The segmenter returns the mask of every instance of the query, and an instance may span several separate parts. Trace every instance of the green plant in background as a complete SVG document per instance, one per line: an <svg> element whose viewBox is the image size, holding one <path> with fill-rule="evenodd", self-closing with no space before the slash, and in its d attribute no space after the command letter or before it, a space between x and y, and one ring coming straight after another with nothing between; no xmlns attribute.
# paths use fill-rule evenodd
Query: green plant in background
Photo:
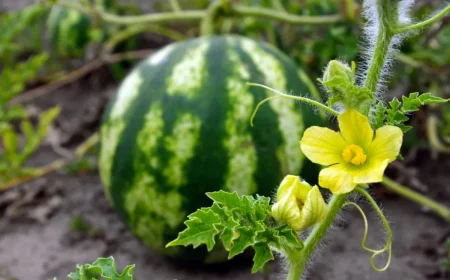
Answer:
<svg viewBox="0 0 450 280"><path fill-rule="evenodd" d="M68 277L71 280L133 280L134 265L129 265L125 267L121 273L117 272L116 264L113 256L108 258L99 258L91 264L86 264L82 265L78 264L76 267L76 271L69 274ZM56 280L56 278L53 279Z"/></svg>

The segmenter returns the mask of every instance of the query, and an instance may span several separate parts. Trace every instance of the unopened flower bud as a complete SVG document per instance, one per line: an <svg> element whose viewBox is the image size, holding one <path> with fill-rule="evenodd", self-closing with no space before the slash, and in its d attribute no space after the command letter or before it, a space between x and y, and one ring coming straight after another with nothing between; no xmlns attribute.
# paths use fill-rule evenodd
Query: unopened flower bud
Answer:
<svg viewBox="0 0 450 280"><path fill-rule="evenodd" d="M328 207L323 198L317 186L312 187L306 182L301 180L299 176L287 175L281 183L277 193L277 202L272 207L272 215L276 221L287 224L290 227L297 232L322 221L328 213Z"/></svg>
<svg viewBox="0 0 450 280"><path fill-rule="evenodd" d="M344 79L344 81L350 84L354 84L355 80L354 74L350 66L345 63L335 60L331 60L325 70L323 77L323 82L327 82L334 78Z"/></svg>

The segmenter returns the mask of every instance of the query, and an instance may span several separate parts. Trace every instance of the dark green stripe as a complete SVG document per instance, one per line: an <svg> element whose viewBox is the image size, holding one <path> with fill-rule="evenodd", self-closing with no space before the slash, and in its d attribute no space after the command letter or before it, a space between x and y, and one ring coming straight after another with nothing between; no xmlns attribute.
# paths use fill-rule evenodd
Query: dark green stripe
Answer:
<svg viewBox="0 0 450 280"><path fill-rule="evenodd" d="M252 139L255 145L257 156L257 172L255 172L254 179L257 185L258 194L262 195L271 196L276 186L280 183L281 177L281 167L275 151L282 145L283 141L279 126L278 116L271 106L267 105L260 107L254 119L254 127L248 126L248 132L252 135ZM241 60L247 67L250 72L249 82L266 84L263 73L259 71L257 66L252 59L241 46L241 42L237 40L238 46L235 50ZM249 87L249 92L255 95L253 107L266 98L266 91L258 87Z"/></svg>

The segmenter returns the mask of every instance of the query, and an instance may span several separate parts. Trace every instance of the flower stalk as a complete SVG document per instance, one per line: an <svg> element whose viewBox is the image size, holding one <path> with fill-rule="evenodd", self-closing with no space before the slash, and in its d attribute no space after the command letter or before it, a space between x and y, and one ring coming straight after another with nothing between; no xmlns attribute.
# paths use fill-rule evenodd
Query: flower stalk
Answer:
<svg viewBox="0 0 450 280"><path fill-rule="evenodd" d="M333 222L347 200L349 193L345 194L339 195L332 195L328 205L329 210L328 214L325 218L322 223L316 225L304 243L304 247L301 251L297 252L286 252L290 263L289 271L288 275L287 280L298 280L302 275L308 260L312 253L328 231Z"/></svg>

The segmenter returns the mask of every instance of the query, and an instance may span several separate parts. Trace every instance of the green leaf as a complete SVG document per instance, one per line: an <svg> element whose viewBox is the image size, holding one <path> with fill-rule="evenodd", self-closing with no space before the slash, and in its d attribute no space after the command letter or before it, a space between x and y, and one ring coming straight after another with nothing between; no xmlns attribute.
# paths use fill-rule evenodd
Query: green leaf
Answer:
<svg viewBox="0 0 450 280"><path fill-rule="evenodd" d="M255 244L255 241L256 233L253 229L249 227L245 227L241 226L242 227L237 227L235 233L236 231L237 238L233 239L233 244L229 253L228 259L230 259L237 255L241 253L247 248Z"/></svg>
<svg viewBox="0 0 450 280"><path fill-rule="evenodd" d="M412 112L417 111L419 110L419 106L424 105L435 103L443 103L449 101L449 100L434 96L430 93L425 93L420 95L416 92L417 93L412 93L408 96L410 97L403 96L402 99L403 103L403 107L402 111L405 112Z"/></svg>
<svg viewBox="0 0 450 280"><path fill-rule="evenodd" d="M288 245L289 248L302 249L302 244L293 231L285 226L274 226L270 213L270 198L256 195L256 198L249 196L245 196L239 197L236 192L230 193L223 191L219 191L206 194L214 201L211 207L201 209L188 216L189 220L185 222L187 228L178 235L177 239L167 244L167 247L171 246L182 245L187 246L192 244L194 248L204 243L210 251L214 245L216 235L219 235L224 247L229 253L228 258L230 259L243 252L250 247L255 248L255 254L253 272L257 271L268 261L273 259L271 248L281 250Z"/></svg>
<svg viewBox="0 0 450 280"><path fill-rule="evenodd" d="M372 125L374 129L377 129L383 126L384 126L384 124L386 116L386 109L383 104L382 102L378 102L375 108L373 117L372 118Z"/></svg>
<svg viewBox="0 0 450 280"><path fill-rule="evenodd" d="M402 103L396 98L389 102L390 108L385 108L384 113L381 103L378 103L375 109L375 114L372 118L372 123L375 128L381 127L383 123L384 119L386 119L386 125L393 125L397 126L405 133L411 129L412 127L403 124L409 119L408 114L412 112L418 111L420 106L435 103L442 103L450 101L448 100L434 96L430 93L425 93L420 95L416 92L417 93L412 93L407 97L402 95Z"/></svg>
<svg viewBox="0 0 450 280"><path fill-rule="evenodd" d="M230 209L234 209L239 208L241 204L241 200L236 192L230 193L220 190L222 191L214 192L210 192L206 193L207 196L220 205L222 205Z"/></svg>
<svg viewBox="0 0 450 280"><path fill-rule="evenodd" d="M289 228L285 226L281 229L279 233L280 237L282 237L282 243L292 248L301 249L305 246L303 244L302 242L297 236L292 229Z"/></svg>
<svg viewBox="0 0 450 280"><path fill-rule="evenodd" d="M274 259L274 257L270 248L267 244L263 243L258 243L254 246L255 254L255 255L253 259L254 264L252 268L252 273L255 273L260 269L269 261Z"/></svg>
<svg viewBox="0 0 450 280"><path fill-rule="evenodd" d="M215 244L214 238L219 232L215 225L220 225L221 221L218 215L217 215L210 209L204 208L206 209L201 209L188 216L189 220L185 222L187 229L180 233L176 239L165 246L167 247L179 245L185 245L183 246L191 245L195 248L204 243L207 247L208 251L212 250Z"/></svg>
<svg viewBox="0 0 450 280"><path fill-rule="evenodd" d="M132 274L134 269L134 265L130 265L126 267L125 268L122 273L123 274L118 274L116 267L115 261L113 257L108 257L110 258L100 258L95 261L92 265L94 267L99 267L102 271L101 276L107 278L105 279L118 280L132 280L133 278Z"/></svg>
<svg viewBox="0 0 450 280"><path fill-rule="evenodd" d="M67 276L72 280L133 280L134 265L127 265L120 275L117 271L115 261L113 257L108 258L100 258L96 260L93 264L77 265L76 272L72 272Z"/></svg>
<svg viewBox="0 0 450 280"><path fill-rule="evenodd" d="M220 236L224 246L228 251L232 249L233 244L233 240L237 237L236 229L239 225L239 223L238 222L233 219L235 218L230 217L226 222L225 228Z"/></svg>

